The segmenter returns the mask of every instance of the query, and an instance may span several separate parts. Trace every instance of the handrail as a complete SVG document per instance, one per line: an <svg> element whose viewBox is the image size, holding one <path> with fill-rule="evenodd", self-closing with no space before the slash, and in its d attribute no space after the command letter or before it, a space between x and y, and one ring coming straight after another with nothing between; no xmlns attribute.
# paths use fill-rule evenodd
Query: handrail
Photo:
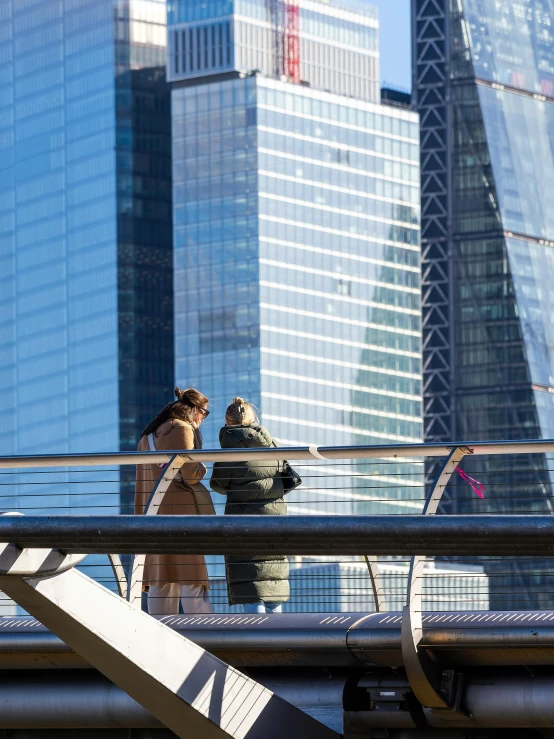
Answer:
<svg viewBox="0 0 554 739"><path fill-rule="evenodd" d="M266 516L231 515L219 516L193 515L135 516L129 515L91 516L0 516L0 542L9 541L21 547L58 548L68 553L101 553L248 554L255 550L271 554L359 555L370 550L376 555L405 555L460 556L470 552L472 556L554 556L554 515L457 515L437 516L390 514L386 515Z"/></svg>
<svg viewBox="0 0 554 739"><path fill-rule="evenodd" d="M343 446L302 446L237 450L208 449L196 450L167 450L163 452L109 452L111 453L26 455L0 457L0 469L47 467L88 467L112 465L136 465L169 462L175 454L179 454L189 461L204 462L225 461L230 462L263 460L267 458L281 460L323 460L403 458L416 458L449 456L454 449L461 447L469 448L474 456L514 454L554 453L554 439L541 440L458 442L443 444L423 444Z"/></svg>

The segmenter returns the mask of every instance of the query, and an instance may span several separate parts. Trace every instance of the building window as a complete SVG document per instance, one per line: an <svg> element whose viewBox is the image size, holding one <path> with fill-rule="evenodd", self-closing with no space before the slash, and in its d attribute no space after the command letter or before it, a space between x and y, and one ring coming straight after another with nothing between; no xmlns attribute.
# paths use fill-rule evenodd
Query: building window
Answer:
<svg viewBox="0 0 554 739"><path fill-rule="evenodd" d="M224 25L226 25L226 53L227 65L231 65L231 48L230 27L230 23L228 22Z"/></svg>
<svg viewBox="0 0 554 739"><path fill-rule="evenodd" d="M214 24L211 29L212 33L212 67L216 68L216 27Z"/></svg>
<svg viewBox="0 0 554 739"><path fill-rule="evenodd" d="M201 61L201 28L199 27L195 30L197 31L196 35L197 51L197 69L200 70L202 66Z"/></svg>
<svg viewBox="0 0 554 739"><path fill-rule="evenodd" d="M174 32L174 70L175 74L179 74L179 32Z"/></svg>
<svg viewBox="0 0 554 739"><path fill-rule="evenodd" d="M337 291L339 294L351 296L351 282L352 281L348 280L341 279L337 281Z"/></svg>
<svg viewBox="0 0 554 739"><path fill-rule="evenodd" d="M345 149L337 149L337 162L340 164L350 165L350 154L349 150Z"/></svg>
<svg viewBox="0 0 554 739"><path fill-rule="evenodd" d="M218 26L219 56L219 65L222 66L223 64L223 24L219 24Z"/></svg>

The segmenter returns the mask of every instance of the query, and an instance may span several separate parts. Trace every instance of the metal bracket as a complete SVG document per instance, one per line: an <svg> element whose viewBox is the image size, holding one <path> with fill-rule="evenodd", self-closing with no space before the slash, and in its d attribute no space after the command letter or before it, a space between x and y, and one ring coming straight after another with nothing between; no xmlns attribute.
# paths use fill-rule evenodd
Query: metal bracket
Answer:
<svg viewBox="0 0 554 739"><path fill-rule="evenodd" d="M422 636L422 595L424 567L426 560L426 556L414 556L411 560L408 582L407 603L403 610L401 637L402 655L407 676L414 694L420 703L427 708L459 710L459 700L458 691L453 687L460 683L454 676L443 677L443 672L427 653L419 649ZM446 486L462 459L473 451L467 447L457 447L452 450L427 496L422 513L426 515L435 515Z"/></svg>
<svg viewBox="0 0 554 739"><path fill-rule="evenodd" d="M5 575L45 577L62 573L74 567L88 555L84 554L69 554L56 548L52 549L25 548L13 543L0 543L0 576ZM15 511L1 514L3 516L23 516L24 514Z"/></svg>
<svg viewBox="0 0 554 739"><path fill-rule="evenodd" d="M56 575L65 572L81 562L88 555L84 554L68 554L58 549L34 549L22 548L12 543L0 543L0 576L5 575L27 577L44 577Z"/></svg>

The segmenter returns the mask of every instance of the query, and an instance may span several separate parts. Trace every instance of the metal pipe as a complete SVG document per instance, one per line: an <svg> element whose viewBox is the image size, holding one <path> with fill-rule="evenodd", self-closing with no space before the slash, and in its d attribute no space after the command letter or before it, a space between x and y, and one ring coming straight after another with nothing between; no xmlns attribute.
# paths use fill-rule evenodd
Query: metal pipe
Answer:
<svg viewBox="0 0 554 739"><path fill-rule="evenodd" d="M61 675L41 672L39 676L32 674L14 674L0 677L0 729L19 728L33 729L66 728L162 728L162 724L140 705L123 691L97 673L86 673L70 675L66 672Z"/></svg>
<svg viewBox="0 0 554 739"><path fill-rule="evenodd" d="M465 706L478 726L499 728L512 727L537 728L554 727L554 678L529 676L515 679L488 680L484 679L472 679L467 686L465 694Z"/></svg>
<svg viewBox="0 0 554 739"><path fill-rule="evenodd" d="M21 728L146 728L161 727L160 723L125 693L99 674L79 671L72 673L9 674L0 677L0 729ZM465 725L469 728L545 728L554 726L554 677L494 678L470 678L465 689L464 707L469 714L465 720L461 714L454 716L448 712L425 711L427 723L438 728L459 728ZM328 727L340 732L342 717L342 695L346 677L344 673L328 674L313 670L305 672L273 672L254 671L253 677L282 698L308 713ZM348 712L348 724L358 729L385 728L416 728L409 711L360 710Z"/></svg>
<svg viewBox="0 0 554 739"><path fill-rule="evenodd" d="M369 551L379 555L459 555L470 551L473 556L483 555L552 556L554 552L554 517L537 515L408 516L404 515L348 516L229 516L0 516L0 542L12 542L21 547L58 548L66 552L89 553L116 553L249 554L256 552L267 554L354 555Z"/></svg>
<svg viewBox="0 0 554 739"><path fill-rule="evenodd" d="M72 673L25 673L0 675L0 729L23 728L29 729L72 728L156 728L164 726L123 691L98 673L77 671ZM342 693L347 676L340 673L333 675L311 671L298 674L290 673L261 672L257 671L254 678L279 696L338 733L342 732Z"/></svg>
<svg viewBox="0 0 554 739"><path fill-rule="evenodd" d="M379 623L383 615L315 614L283 614L255 619L245 616L227 615L195 617L176 616L162 618L168 626L213 654L236 667L358 667L363 664L387 667L402 665L399 614L390 613L393 624ZM543 612L533 614L502 612L488 614L456 613L443 613L446 624L423 629L422 648L431 651L443 667L523 665L552 665L554 661L554 627L546 626L554 612ZM15 669L40 669L88 667L87 662L68 647L63 641L32 619L3 617L0 621L0 670ZM460 618L469 618L474 621L473 627L455 623ZM526 618L520 625L513 619Z"/></svg>
<svg viewBox="0 0 554 739"><path fill-rule="evenodd" d="M447 444L417 444L320 447L310 446L283 447L268 449L251 449L247 451L227 450L171 450L163 452L124 452L54 455L33 455L7 456L0 459L0 468L70 467L83 466L130 465L166 462L175 454L181 454L192 460L205 462L220 461L249 461L266 459L311 460L324 458L330 460L384 458L414 458L447 456L457 447L469 447L475 455L502 455L545 453L554 452L554 440L522 440L523 441L461 442L454 442Z"/></svg>

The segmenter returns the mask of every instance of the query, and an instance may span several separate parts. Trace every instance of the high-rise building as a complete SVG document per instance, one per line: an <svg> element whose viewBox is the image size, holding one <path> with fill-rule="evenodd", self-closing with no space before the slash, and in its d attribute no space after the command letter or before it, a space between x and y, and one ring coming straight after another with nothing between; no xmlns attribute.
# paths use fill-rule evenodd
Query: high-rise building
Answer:
<svg viewBox="0 0 554 739"><path fill-rule="evenodd" d="M173 185L174 204L176 373L179 383L193 383L209 396L215 410L203 427L205 446L216 447L226 405L238 394L256 403L273 435L286 444L342 445L411 442L421 440L421 367L418 118L411 109L380 104L378 81L378 18L370 4L356 0L300 3L299 85L282 60L274 36L292 31L275 23L275 5L262 0L195 3L175 0L169 12L168 69L172 87ZM290 512L420 511L422 472L418 465L397 467L387 461L365 465L304 468L305 485L291 497ZM280 5L285 18L292 2Z"/></svg>
<svg viewBox="0 0 554 739"><path fill-rule="evenodd" d="M0 447L4 455L134 450L141 430L171 395L173 384L173 315L170 96L165 76L166 0L6 0L0 4ZM131 507L134 471L103 470L11 473L0 510L116 513ZM111 571L104 558L93 556L82 566L87 573L111 583ZM0 612L6 614L15 607L3 601Z"/></svg>
<svg viewBox="0 0 554 739"><path fill-rule="evenodd" d="M554 438L554 331L551 323L554 306L554 213L550 199L554 183L554 3L550 0L413 0L414 97L421 120L423 319L425 437L426 441ZM552 513L553 463L543 455L527 457L464 459L464 467L475 472L488 488L485 501L479 501L453 487L449 497L450 511ZM537 563L505 562L489 566L492 607L553 607L553 581Z"/></svg>
<svg viewBox="0 0 554 739"><path fill-rule="evenodd" d="M166 10L165 0L6 0L0 6L0 446L3 455L105 451L135 448L142 427L171 395L173 384L173 325L170 100L165 74ZM63 496L63 484L19 488L19 492L35 495L25 503L18 495L5 504L12 508L59 506L66 512L84 499ZM118 485L108 485L115 497L103 499L102 510L119 509Z"/></svg>

